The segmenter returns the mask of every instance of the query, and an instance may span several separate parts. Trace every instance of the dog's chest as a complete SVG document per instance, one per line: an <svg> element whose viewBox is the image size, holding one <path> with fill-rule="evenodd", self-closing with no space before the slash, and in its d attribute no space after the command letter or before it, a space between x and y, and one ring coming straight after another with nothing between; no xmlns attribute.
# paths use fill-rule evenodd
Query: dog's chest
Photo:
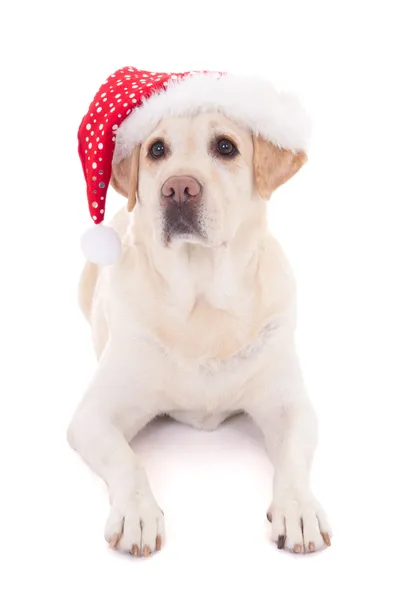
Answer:
<svg viewBox="0 0 400 600"><path fill-rule="evenodd" d="M171 302L169 297L161 294L155 295L144 280L144 286L132 293L132 283L124 277L124 287L119 280L110 288L112 303L110 326L112 338L115 329L124 347L124 352L130 352L129 364L133 365L141 387L151 394L157 393L167 403L170 410L236 410L243 397L251 393L251 387L258 373L264 372L271 344L276 336L278 326L260 294L252 294L247 287L240 296L235 296L230 306L219 307L208 297L198 296L189 311L184 303ZM178 298L185 297L182 291Z"/></svg>
<svg viewBox="0 0 400 600"><path fill-rule="evenodd" d="M242 401L250 395L258 374L266 372L265 363L268 359L269 347L275 331L274 325L270 324L262 330L255 340L237 353L225 359L218 358L196 359L185 357L171 349L165 347L157 340L146 334L146 343L142 347L141 360L153 366L154 377L152 381L166 398L170 410L197 410L212 413L223 411L240 410Z"/></svg>

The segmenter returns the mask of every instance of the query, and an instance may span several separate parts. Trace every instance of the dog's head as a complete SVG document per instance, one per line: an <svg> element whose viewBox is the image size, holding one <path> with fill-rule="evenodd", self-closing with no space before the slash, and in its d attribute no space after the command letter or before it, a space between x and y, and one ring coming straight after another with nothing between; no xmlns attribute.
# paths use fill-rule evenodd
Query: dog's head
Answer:
<svg viewBox="0 0 400 600"><path fill-rule="evenodd" d="M161 120L148 138L139 146L135 148L131 156L114 165L111 183L116 190L128 198L128 210L132 211L137 203L143 221L155 240L166 246L174 246L183 242L213 247L229 244L242 225L255 219L259 213L259 203L269 198L272 192L295 174L307 160L304 151L294 152L279 148L219 113L215 112L186 117L169 117Z"/></svg>

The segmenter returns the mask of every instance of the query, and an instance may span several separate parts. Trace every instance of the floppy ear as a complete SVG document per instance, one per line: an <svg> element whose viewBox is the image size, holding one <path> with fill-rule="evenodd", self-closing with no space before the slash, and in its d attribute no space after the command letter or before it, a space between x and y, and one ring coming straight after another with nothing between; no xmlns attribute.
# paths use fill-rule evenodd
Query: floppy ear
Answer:
<svg viewBox="0 0 400 600"><path fill-rule="evenodd" d="M118 163L113 165L112 169L111 184L116 191L128 199L127 208L129 212L133 210L136 202L136 197L138 181L140 146L137 146L133 151L132 156L125 158Z"/></svg>
<svg viewBox="0 0 400 600"><path fill-rule="evenodd" d="M295 152L290 150L279 148L275 146L270 142L258 136L253 136L253 159L255 184L259 195L263 198L268 199L274 190L287 181L307 162L307 156L304 151Z"/></svg>

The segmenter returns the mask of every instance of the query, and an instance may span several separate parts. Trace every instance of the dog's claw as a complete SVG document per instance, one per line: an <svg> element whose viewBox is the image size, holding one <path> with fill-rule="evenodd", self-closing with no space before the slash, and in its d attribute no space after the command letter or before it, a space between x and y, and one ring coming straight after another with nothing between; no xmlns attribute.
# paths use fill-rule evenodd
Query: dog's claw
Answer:
<svg viewBox="0 0 400 600"><path fill-rule="evenodd" d="M284 535L280 535L278 538L277 547L279 550L284 549L285 543L285 537Z"/></svg>
<svg viewBox="0 0 400 600"><path fill-rule="evenodd" d="M113 549L115 549L116 548L118 544L120 539L120 535L117 534L113 536L112 537L109 543L109 547Z"/></svg>
<svg viewBox="0 0 400 600"><path fill-rule="evenodd" d="M331 546L331 542L330 537L328 533L321 533L323 539L327 547Z"/></svg>

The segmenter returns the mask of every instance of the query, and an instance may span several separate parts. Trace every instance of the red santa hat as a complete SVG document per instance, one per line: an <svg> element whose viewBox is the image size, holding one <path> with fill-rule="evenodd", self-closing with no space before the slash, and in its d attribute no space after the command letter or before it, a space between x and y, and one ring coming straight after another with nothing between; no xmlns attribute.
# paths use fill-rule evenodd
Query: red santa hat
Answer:
<svg viewBox="0 0 400 600"><path fill-rule="evenodd" d="M126 66L112 74L100 87L80 125L78 135L79 153L86 182L89 213L95 225L82 236L82 248L87 260L100 264L111 264L117 261L121 253L121 242L116 232L111 228L103 225L107 191L111 177L112 166L131 154L135 146L143 142L151 133L161 119L170 116L188 116L210 111L218 111L279 147L296 151L305 149L309 138L310 122L305 111L293 95L279 92L268 82L262 79L243 77L220 73L201 72L167 73L149 72Z"/></svg>

